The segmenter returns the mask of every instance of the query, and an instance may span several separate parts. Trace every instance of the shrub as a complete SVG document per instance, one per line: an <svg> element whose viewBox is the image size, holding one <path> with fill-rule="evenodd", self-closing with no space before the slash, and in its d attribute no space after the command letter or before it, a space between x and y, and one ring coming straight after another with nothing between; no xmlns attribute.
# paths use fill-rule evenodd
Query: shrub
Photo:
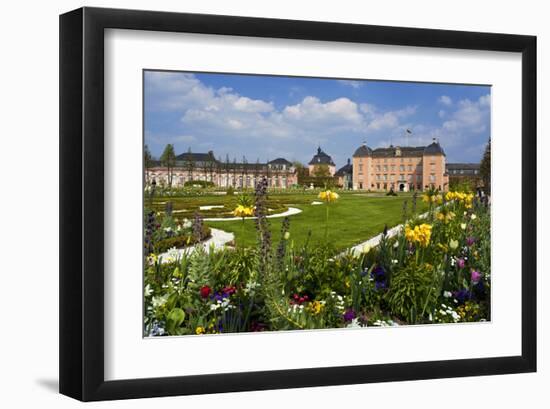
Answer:
<svg viewBox="0 0 550 409"><path fill-rule="evenodd" d="M197 180L195 181L187 181L184 183L184 187L202 187L200 188L214 187L214 183L210 181Z"/></svg>
<svg viewBox="0 0 550 409"><path fill-rule="evenodd" d="M162 253L167 251L172 248L180 248L194 244L196 244L198 241L194 238L192 233L190 233L167 238L166 238L155 243L155 251L158 253ZM210 228L206 226L202 226L201 238L200 241L207 239L211 236L211 232Z"/></svg>

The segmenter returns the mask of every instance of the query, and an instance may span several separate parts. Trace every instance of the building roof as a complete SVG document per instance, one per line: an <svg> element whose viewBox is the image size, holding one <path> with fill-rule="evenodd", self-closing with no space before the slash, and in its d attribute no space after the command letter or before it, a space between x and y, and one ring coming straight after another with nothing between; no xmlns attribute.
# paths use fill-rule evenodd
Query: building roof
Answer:
<svg viewBox="0 0 550 409"><path fill-rule="evenodd" d="M277 158L266 163L264 162L238 162L235 160L228 160L216 159L213 151L209 151L206 153L185 152L176 156L175 167L186 167L190 164L199 168L204 167L211 168L213 167L225 169L241 169L253 171L258 171L265 170L268 165L292 165L292 163L284 158ZM160 160L154 160L150 162L152 167L162 167L162 164Z"/></svg>
<svg viewBox="0 0 550 409"><path fill-rule="evenodd" d="M448 170L479 170L480 168L480 164L478 163L447 163L446 166Z"/></svg>
<svg viewBox="0 0 550 409"><path fill-rule="evenodd" d="M343 176L347 174L352 174L353 170L353 166L351 163L350 159L349 158L347 164L342 167L336 172L334 176Z"/></svg>
<svg viewBox="0 0 550 409"><path fill-rule="evenodd" d="M422 146L418 147L397 147L391 146L387 148L377 148L372 151L372 156L375 157L418 157L423 155L425 149L426 148ZM397 151L400 151L399 154L398 156Z"/></svg>
<svg viewBox="0 0 550 409"><path fill-rule="evenodd" d="M309 163L309 165L316 165L323 164L335 166L335 165L332 159L329 155L322 151L321 147L319 145L317 152L317 154L313 156L313 157Z"/></svg>
<svg viewBox="0 0 550 409"><path fill-rule="evenodd" d="M440 145L438 141L434 140L436 139L434 138L433 142L425 148L424 153L424 154L429 155L440 154L446 156L444 151Z"/></svg>
<svg viewBox="0 0 550 409"><path fill-rule="evenodd" d="M291 165L293 164L289 161L283 158L278 158L268 162L268 164L278 164L287 165Z"/></svg>
<svg viewBox="0 0 550 409"><path fill-rule="evenodd" d="M203 153L186 152L176 156L176 160L179 161L187 161L191 160L194 162L206 162L217 161L213 153L213 151L208 151L210 152L204 153Z"/></svg>
<svg viewBox="0 0 550 409"><path fill-rule="evenodd" d="M372 149L367 146L364 144L357 148L353 155L353 157L366 157L372 155Z"/></svg>

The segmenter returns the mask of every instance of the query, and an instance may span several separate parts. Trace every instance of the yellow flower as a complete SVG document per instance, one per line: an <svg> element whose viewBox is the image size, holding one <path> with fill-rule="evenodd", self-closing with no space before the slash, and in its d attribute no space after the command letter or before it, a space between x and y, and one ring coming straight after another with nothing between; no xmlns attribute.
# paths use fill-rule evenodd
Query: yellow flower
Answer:
<svg viewBox="0 0 550 409"><path fill-rule="evenodd" d="M449 245L451 249L455 250L458 246L458 240L455 240L451 239Z"/></svg>
<svg viewBox="0 0 550 409"><path fill-rule="evenodd" d="M366 244L362 249L362 253L365 254L369 253L372 247L370 245Z"/></svg>
<svg viewBox="0 0 550 409"><path fill-rule="evenodd" d="M450 221L455 217L455 213L454 212L446 211L446 209L443 209L445 210L436 214L437 219L443 221L444 223L448 223Z"/></svg>
<svg viewBox="0 0 550 409"><path fill-rule="evenodd" d="M323 308L323 304L319 301L314 301L309 304L309 310L315 315L319 314L322 310Z"/></svg>
<svg viewBox="0 0 550 409"><path fill-rule="evenodd" d="M153 253L149 255L147 259L149 264L156 264L158 260L158 256L155 254Z"/></svg>
<svg viewBox="0 0 550 409"><path fill-rule="evenodd" d="M243 217L252 216L254 213L254 208L250 206L248 206L238 205L233 212L232 212L235 217Z"/></svg>
<svg viewBox="0 0 550 409"><path fill-rule="evenodd" d="M206 331L204 327L200 326L198 326L195 331L197 335L200 335L206 333Z"/></svg>
<svg viewBox="0 0 550 409"><path fill-rule="evenodd" d="M321 191L318 196L318 198L327 202L331 202L336 200L340 197L339 196L336 192L332 192L331 190L327 190L325 191Z"/></svg>
<svg viewBox="0 0 550 409"><path fill-rule="evenodd" d="M407 225L405 229L405 236L408 241L413 242L419 243L423 247L427 247L430 241L431 235L432 226L428 224L422 224L412 228Z"/></svg>

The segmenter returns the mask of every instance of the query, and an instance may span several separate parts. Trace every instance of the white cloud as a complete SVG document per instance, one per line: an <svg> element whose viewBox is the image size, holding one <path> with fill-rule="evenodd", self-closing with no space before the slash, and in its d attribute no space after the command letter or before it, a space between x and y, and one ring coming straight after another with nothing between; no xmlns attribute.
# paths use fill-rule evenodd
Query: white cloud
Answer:
<svg viewBox="0 0 550 409"><path fill-rule="evenodd" d="M324 100L312 95L304 94L305 89L298 90L304 95L297 103L280 107L268 99L255 99L241 94L229 87L216 88L207 86L191 74L171 73L146 73L147 109L180 117L180 135L170 141L181 143L178 149L186 149L190 145L197 147L207 142L218 152L233 152L236 146L249 150L248 155L268 155L273 156L273 152L281 151L291 140L293 152L310 151L320 142L324 147L332 144L335 150L345 143L355 146L367 137L370 146L375 147L392 143L396 145L428 145L433 137L439 138L446 150L462 144L469 146L466 140L474 135L481 139L489 128L490 94L475 100L464 99L456 102L444 94L437 101L445 106L439 110L440 124L423 124L414 122L417 106L406 106L395 110L382 109L367 101L358 102L346 97ZM147 139L160 145L168 143L162 136L145 134ZM413 135L405 135L407 127L413 130Z"/></svg>
<svg viewBox="0 0 550 409"><path fill-rule="evenodd" d="M443 95L439 97L438 102L446 106L451 106L453 102L451 98L449 96Z"/></svg>
<svg viewBox="0 0 550 409"><path fill-rule="evenodd" d="M339 83L345 86L349 86L355 89L357 89L361 88L364 84L364 82L355 80L337 80Z"/></svg>

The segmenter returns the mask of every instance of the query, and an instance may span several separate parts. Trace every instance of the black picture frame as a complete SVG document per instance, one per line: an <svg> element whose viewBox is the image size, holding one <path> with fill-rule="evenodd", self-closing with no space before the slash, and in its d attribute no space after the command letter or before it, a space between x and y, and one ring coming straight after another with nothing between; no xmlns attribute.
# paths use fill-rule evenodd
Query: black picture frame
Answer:
<svg viewBox="0 0 550 409"><path fill-rule="evenodd" d="M76 399L88 401L319 386L532 372L536 371L536 86L536 37L532 36L303 21L212 15L90 8L81 8L60 16L60 332L60 392ZM522 55L522 140L521 144L522 210L521 335L522 355L487 358L316 368L107 381L104 377L104 99L104 29L121 29L195 33L340 42L514 52Z"/></svg>

